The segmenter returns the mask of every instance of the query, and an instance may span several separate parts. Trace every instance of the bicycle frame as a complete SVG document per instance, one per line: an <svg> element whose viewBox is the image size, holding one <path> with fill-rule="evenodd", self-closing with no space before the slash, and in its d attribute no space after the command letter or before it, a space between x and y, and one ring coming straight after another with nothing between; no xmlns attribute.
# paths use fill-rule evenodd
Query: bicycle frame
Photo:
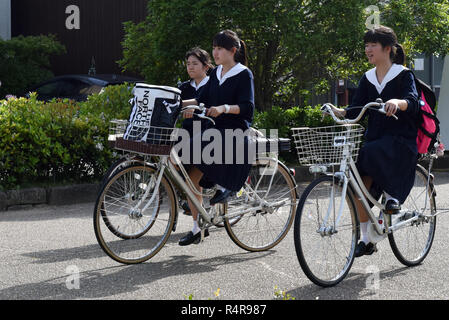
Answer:
<svg viewBox="0 0 449 320"><path fill-rule="evenodd" d="M372 210L368 202L369 201L376 207L383 211L385 210L385 206L381 204L375 199L372 196L365 186L359 173L355 163L349 152L349 147L345 145L343 152L343 157L341 162L339 171L334 173L333 175L343 181L341 202L333 230L334 233L337 229L343 212L344 200L347 193L348 185L350 185L356 196L361 202L362 206L366 211L375 231L379 236L383 236L395 231L408 224L425 216L421 214L415 214L410 218L390 226L386 218L383 226L378 220ZM357 118L353 120L339 120L334 114L325 104L321 110L327 111L334 119L338 123L354 123L358 122L369 107L379 107L383 108L383 103L368 103ZM320 232L328 232L327 223L331 213L334 209L334 192L332 188L330 204L326 216L320 229ZM435 157L431 155L425 193L425 199L426 207L429 194L429 190L431 181L431 170L433 161ZM349 177L345 172L349 171ZM423 212L428 208L424 207ZM436 216L436 213L429 216ZM380 112L385 112L381 108ZM349 163L349 170L347 169Z"/></svg>
<svg viewBox="0 0 449 320"><path fill-rule="evenodd" d="M223 216L214 215L210 215L197 199L195 192L199 193L198 190L193 191L189 184L193 186L193 183L188 175L181 175L174 165L184 168L178 156L172 152L172 159L175 163L169 160L169 156L161 156L159 161L156 165L157 169L158 169L157 178L153 176L152 178L145 187L145 192L142 197L138 202L131 210L131 212L144 211L148 208L157 196L158 188L165 173L170 175L170 176L181 190L190 200L206 223L210 225L214 225L223 221ZM236 210L236 212L230 212L225 216L229 219L269 207L275 207L284 205L286 200L277 201L273 203L269 203L260 196L247 182L245 187L242 192L249 198L253 200L257 205L245 210ZM268 160L276 160L276 166L269 169L276 171L278 166L278 160L274 158L264 157L258 159L259 161ZM266 192L269 193L274 176L272 175L269 186ZM138 209L145 201L147 202L142 209ZM264 172L261 174L266 174L267 168L264 168ZM154 192L150 195L151 190ZM145 200L150 197L148 201ZM258 185L256 185L257 190Z"/></svg>

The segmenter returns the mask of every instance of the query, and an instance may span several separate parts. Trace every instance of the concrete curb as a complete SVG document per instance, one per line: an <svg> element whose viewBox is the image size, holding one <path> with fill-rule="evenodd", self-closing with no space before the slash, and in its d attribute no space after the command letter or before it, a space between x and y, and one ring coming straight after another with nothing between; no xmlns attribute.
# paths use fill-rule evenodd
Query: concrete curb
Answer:
<svg viewBox="0 0 449 320"><path fill-rule="evenodd" d="M46 205L66 205L93 202L96 200L100 186L99 184L81 184L79 185L64 186L45 188L30 188L19 190L13 190L4 192L0 192L0 211L27 209L35 206Z"/></svg>
<svg viewBox="0 0 449 320"><path fill-rule="evenodd" d="M68 205L73 204L95 202L100 188L100 184L81 184L77 185L63 186L47 188L31 188L19 190L14 190L3 192L0 191L0 211L17 210L28 209L36 206L45 205ZM287 166L295 170L295 179L297 183L311 182L316 176L310 173L308 167L292 166ZM449 171L449 155L447 152L445 156L438 159L434 162L433 170L444 171ZM425 166L426 162L420 162Z"/></svg>

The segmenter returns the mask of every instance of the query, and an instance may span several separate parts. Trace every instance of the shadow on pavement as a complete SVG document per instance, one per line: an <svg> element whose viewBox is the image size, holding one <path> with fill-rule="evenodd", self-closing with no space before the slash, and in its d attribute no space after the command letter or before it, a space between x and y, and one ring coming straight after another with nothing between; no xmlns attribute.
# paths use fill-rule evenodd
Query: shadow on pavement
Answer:
<svg viewBox="0 0 449 320"><path fill-rule="evenodd" d="M212 258L196 260L194 256L184 255L171 256L168 260L153 262L149 261L142 264L128 266L122 265L81 272L79 279L80 288L71 290L67 289L66 282L69 275L47 280L42 282L25 284L11 287L0 290L0 299L22 300L27 299L33 300L50 299L66 300L73 299L102 299L113 298L114 295L137 291L146 284L168 277L193 274L206 273L217 271L219 266L245 262L255 259L263 258L274 253L276 251L269 251L261 253L242 253L234 254ZM145 295L140 298L144 299L152 299L151 295ZM73 253L81 250L85 250L85 248L76 248ZM188 294L180 292L179 299L183 299L183 294Z"/></svg>
<svg viewBox="0 0 449 320"><path fill-rule="evenodd" d="M343 300L378 299L378 292L370 282L373 277L373 273L368 273L350 272L346 278L336 286L328 288L323 288L311 283L308 285L291 290L286 293L293 297L297 300ZM387 281L392 278L405 275L405 271L410 268L406 267L401 267L401 268L380 272L379 277L379 286L378 290L382 290L382 281L386 280Z"/></svg>

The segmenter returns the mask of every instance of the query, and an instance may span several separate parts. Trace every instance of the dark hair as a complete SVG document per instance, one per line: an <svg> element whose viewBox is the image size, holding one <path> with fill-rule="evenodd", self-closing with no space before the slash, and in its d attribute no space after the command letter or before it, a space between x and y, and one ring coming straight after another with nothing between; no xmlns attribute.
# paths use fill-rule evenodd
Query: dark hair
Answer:
<svg viewBox="0 0 449 320"><path fill-rule="evenodd" d="M405 52L402 46L398 43L397 36L391 28L384 26L380 26L366 32L364 36L364 43L380 43L383 48L390 46L391 47L390 58L393 63L401 65L405 65Z"/></svg>
<svg viewBox="0 0 449 320"><path fill-rule="evenodd" d="M213 69L213 64L211 63L211 59L209 54L204 50L198 47L194 47L187 52L185 57L186 61L190 56L193 56L197 58L204 66L208 67L208 69Z"/></svg>
<svg viewBox="0 0 449 320"><path fill-rule="evenodd" d="M247 56L247 50L246 45L243 40L240 40L236 33L231 30L224 30L215 35L213 39L213 46L216 47L216 46L224 48L231 51L234 46L237 50L233 60L247 66L248 61Z"/></svg>

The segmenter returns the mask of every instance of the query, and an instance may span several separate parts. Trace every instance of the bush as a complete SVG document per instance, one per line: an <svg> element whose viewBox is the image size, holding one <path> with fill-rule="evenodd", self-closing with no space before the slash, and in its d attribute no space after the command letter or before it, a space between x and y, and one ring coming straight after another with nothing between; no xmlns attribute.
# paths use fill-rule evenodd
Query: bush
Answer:
<svg viewBox="0 0 449 320"><path fill-rule="evenodd" d="M281 154L282 160L288 163L293 163L297 162L296 154L294 146L291 128L300 127L314 127L331 125L335 122L329 117L323 118L320 108L322 106L310 107L312 106L302 107L296 106L288 109L284 109L279 107L273 107L272 110L261 112L256 112L255 114L253 126L259 129L265 129L268 137L270 134L270 129L274 129L278 130L278 137L285 138L290 138L292 141L290 154Z"/></svg>
<svg viewBox="0 0 449 320"><path fill-rule="evenodd" d="M27 37L19 36L6 41L0 39L0 79L2 82L0 89L0 98L4 98L6 94L23 95L27 89L40 82L50 78L54 75L50 70L50 57L54 55L58 55L66 52L65 47L56 40L55 36L51 35L49 36L31 36Z"/></svg>
<svg viewBox="0 0 449 320"><path fill-rule="evenodd" d="M36 184L56 184L89 182L99 180L111 163L113 156L113 152L107 144L109 121L114 118L125 118L129 115L130 107L128 100L132 97L131 90L127 85L107 87L102 94L90 96L87 102L78 103L68 100L55 99L47 103L38 101L35 94L31 95L30 99L20 98L0 101L0 189L13 189Z"/></svg>

